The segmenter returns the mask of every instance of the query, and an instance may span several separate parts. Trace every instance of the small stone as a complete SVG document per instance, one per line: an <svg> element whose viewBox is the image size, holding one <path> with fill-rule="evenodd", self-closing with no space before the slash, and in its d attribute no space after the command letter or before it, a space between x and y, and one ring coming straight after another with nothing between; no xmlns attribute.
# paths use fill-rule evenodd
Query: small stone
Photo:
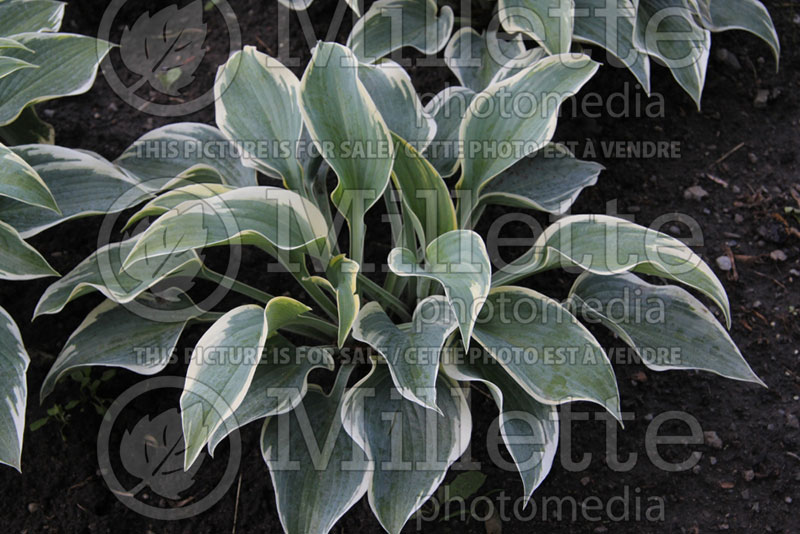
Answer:
<svg viewBox="0 0 800 534"><path fill-rule="evenodd" d="M654 418L654 414L650 413L649 413L644 416L645 421L652 421Z"/></svg>
<svg viewBox="0 0 800 534"><path fill-rule="evenodd" d="M602 526L597 526L593 531L594 534L605 534L609 531L608 530L606 527Z"/></svg>
<svg viewBox="0 0 800 534"><path fill-rule="evenodd" d="M701 200L709 194L702 186L696 185L686 189L684 192L684 198L691 200Z"/></svg>
<svg viewBox="0 0 800 534"><path fill-rule="evenodd" d="M32 502L27 505L28 512L32 514L37 512L40 508L39 504L34 502Z"/></svg>
<svg viewBox="0 0 800 534"><path fill-rule="evenodd" d="M792 268L794 269L790 269L789 272L792 276L795 276L800 277L800 271L797 271L799 270Z"/></svg>
<svg viewBox="0 0 800 534"><path fill-rule="evenodd" d="M487 519L484 525L486 534L502 534L502 523L496 512L492 516Z"/></svg>
<svg viewBox="0 0 800 534"><path fill-rule="evenodd" d="M704 434L705 444L715 449L722 449L723 443L721 439L715 431L705 431Z"/></svg>
<svg viewBox="0 0 800 534"><path fill-rule="evenodd" d="M782 250L778 249L774 250L770 254L771 259L775 261L782 262L787 260L787 255Z"/></svg>
<svg viewBox="0 0 800 534"><path fill-rule="evenodd" d="M757 155L751 152L749 153L748 154L748 160L749 160L751 164L755 164L758 162L758 158Z"/></svg>
<svg viewBox="0 0 800 534"><path fill-rule="evenodd" d="M752 481L754 479L755 475L753 470L745 470L743 474L743 478L748 482Z"/></svg>
<svg viewBox="0 0 800 534"><path fill-rule="evenodd" d="M51 109L45 109L44 108L43 113L46 118L53 118L55 114L55 110Z"/></svg>
<svg viewBox="0 0 800 534"><path fill-rule="evenodd" d="M639 383L643 383L647 382L647 376L644 372L640 371L636 371L638 372L633 373L632 377L633 381Z"/></svg>
<svg viewBox="0 0 800 534"><path fill-rule="evenodd" d="M786 417L786 425L792 428L796 429L800 429L800 422L796 416L792 414L787 414Z"/></svg>
<svg viewBox="0 0 800 534"><path fill-rule="evenodd" d="M758 90L755 98L753 104L756 109L762 109L766 108L769 98L769 94L770 94L769 90L763 89Z"/></svg>
<svg viewBox="0 0 800 534"><path fill-rule="evenodd" d="M591 481L590 477L586 476L580 479L580 481L581 485L586 486L591 482Z"/></svg>
<svg viewBox="0 0 800 534"><path fill-rule="evenodd" d="M778 244L782 244L786 241L788 234L784 225L772 220L758 227L757 231L759 235L768 241Z"/></svg>
<svg viewBox="0 0 800 534"><path fill-rule="evenodd" d="M728 66L733 70L737 71L741 69L741 65L737 57L732 53L728 50L724 48L721 48L716 51L716 57L720 62L724 63Z"/></svg>
<svg viewBox="0 0 800 534"><path fill-rule="evenodd" d="M734 215L734 222L737 224L741 224L744 222L744 218L740 213L739 215L738 213Z"/></svg>
<svg viewBox="0 0 800 534"><path fill-rule="evenodd" d="M789 496L788 496L784 499L787 504L791 504L793 502L791 497Z"/></svg>
<svg viewBox="0 0 800 534"><path fill-rule="evenodd" d="M710 464L712 465L716 465L717 463L717 458L713 456L710 456L709 459Z"/></svg>
<svg viewBox="0 0 800 534"><path fill-rule="evenodd" d="M699 474L701 471L701 467L698 463L698 465L695 465L692 469L693 474Z"/></svg>
<svg viewBox="0 0 800 534"><path fill-rule="evenodd" d="M732 263L729 257L725 255L716 258L716 263L719 269L726 272L732 270Z"/></svg>
<svg viewBox="0 0 800 534"><path fill-rule="evenodd" d="M677 225L673 225L668 228L669 232L674 235L680 235L681 232L679 227Z"/></svg>

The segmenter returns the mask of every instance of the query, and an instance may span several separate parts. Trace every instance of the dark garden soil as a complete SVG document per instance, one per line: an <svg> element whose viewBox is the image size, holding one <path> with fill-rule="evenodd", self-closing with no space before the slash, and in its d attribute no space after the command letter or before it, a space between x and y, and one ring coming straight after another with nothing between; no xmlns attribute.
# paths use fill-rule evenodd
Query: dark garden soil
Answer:
<svg viewBox="0 0 800 534"><path fill-rule="evenodd" d="M596 119L582 113L562 120L557 139L578 142L578 155L606 165L598 185L583 192L574 212L606 212L608 202L616 201L616 210L647 226L666 214L686 214L698 222L703 239L695 248L723 280L732 302L734 340L769 389L723 379L707 373L651 372L636 363L615 363L624 409L634 415L617 433L619 461L638 453L634 468L618 469L606 462L607 424L591 406L575 405L571 411L589 414L588 421L573 422L570 444L573 463L590 454L589 467L571 471L559 459L534 497L535 509L514 507L523 490L516 474L495 466L487 451L486 429L497 413L493 403L478 391L473 396L474 433L471 455L489 477L470 502L480 518L421 521L422 532L694 533L703 532L800 532L800 399L800 232L800 221L784 211L786 207L800 208L800 2L767 0L784 46L779 74L766 46L744 32L716 33L701 112L661 68L655 68L653 90L666 101L662 117L614 117L606 110ZM251 425L242 432L241 492L234 485L211 510L190 519L165 523L136 514L118 501L99 475L96 446L101 417L85 402L73 410L66 426L52 421L34 432L26 431L22 476L9 468L0 469L0 524L6 533L228 533L249 533L281 533L268 473L257 444L260 425ZM101 74L89 94L39 106L40 115L55 126L59 144L93 150L111 159L146 131L163 124L187 120L214 123L211 107L180 119L158 118L128 106L113 92ZM83 398L76 382L66 378L41 407L37 399L42 380L69 335L101 298L93 294L71 303L63 313L29 322L34 306L50 280L1 285L0 301L19 322L30 353L28 423L41 419L51 405ZM647 455L644 440L660 415L673 411L688 412L708 434L704 444L661 445L659 452L667 461L680 462L695 452L702 455L694 469L673 473L660 469ZM100 220L94 217L65 224L31 240L62 274L96 249ZM276 54L276 1L230 1L241 25L243 41L271 54ZM628 91L628 106L648 103L627 71L606 66L584 91L609 96ZM106 1L74 1L68 6L65 30L95 35ZM224 30L212 21L209 25L209 54L186 93L193 97L211 87L215 66L225 59L225 44L210 46ZM624 152L603 153L609 142L645 142L677 142L679 157L626 157ZM261 255L245 250L243 264L246 280L276 294L294 290L283 276L260 274ZM226 444L214 461L207 457L187 498L198 498L222 476L228 454ZM380 532L364 499L340 521L334 532ZM419 91L433 93L456 80L445 69L415 67L410 70ZM556 273L529 282L556 298L564 298L574 274ZM122 371L97 391L100 398L113 399L141 377ZM317 0L307 12L322 39L335 3ZM130 2L117 20L132 23L148 2ZM661 230L687 238L688 227L671 219ZM293 51L309 58L301 32L292 31ZM182 336L181 347L191 347L203 330L194 326ZM715 259L731 254L736 270L721 272ZM178 392L158 399L164 409L178 405ZM687 434L686 425L666 424L661 433ZM597 332L608 349L619 346L610 336ZM186 369L177 363L163 373L180 376ZM753 104L760 89L768 96L765 107ZM344 41L351 23L346 19L337 40ZM176 505L150 495L149 502L159 506ZM736 62L723 58L723 48L736 55ZM562 516L558 518L554 498L562 500ZM484 218L489 221L503 212L496 209ZM496 514L484 522L490 504ZM121 21L111 39L119 41ZM617 96L614 112L625 102ZM582 151L594 146L596 155Z"/></svg>

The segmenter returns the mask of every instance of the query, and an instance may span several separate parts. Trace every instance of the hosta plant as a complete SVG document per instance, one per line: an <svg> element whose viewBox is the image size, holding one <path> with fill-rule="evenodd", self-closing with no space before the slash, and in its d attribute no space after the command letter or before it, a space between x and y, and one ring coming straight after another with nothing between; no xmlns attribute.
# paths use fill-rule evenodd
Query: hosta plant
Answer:
<svg viewBox="0 0 800 534"><path fill-rule="evenodd" d="M103 246L45 291L35 314L59 313L75 297L98 291L107 297L72 334L42 385L43 399L69 371L86 366L114 366L149 376L164 369L188 322L206 325L190 359L180 403L187 469L241 426L261 420L261 449L272 479L280 520L287 533L327 532L364 494L381 525L394 534L425 503L469 444L473 424L466 393L472 383L486 386L500 411L501 431L529 498L551 468L558 439L558 404L579 400L594 402L620 419L620 401L614 371L604 349L579 319L605 325L639 352L652 370L701 369L739 380L759 382L721 324L697 296L711 302L730 326L730 311L724 287L706 264L680 240L622 219L588 215L565 215L543 231L531 248L512 263L494 266L478 227L488 205L564 215L583 188L594 184L601 169L551 142L560 105L593 75L599 64L582 55L553 55L505 69L501 74L470 73L471 79L489 79L482 87L453 87L423 107L405 70L393 62L361 63L357 52L340 44L319 42L301 79L274 59L248 46L219 69L215 82L217 127L187 123L170 125L148 133L112 163L102 160L102 173L120 172L133 186L124 207L147 201L128 219L122 239ZM214 247L254 246L274 259L261 268L269 286L257 288L210 269L205 262ZM209 280L251 301L233 308L203 309L181 281L189 275ZM557 267L581 271L565 303L518 284ZM180 151L199 145L237 147L211 158L205 150ZM647 357L664 346L678 350L679 359ZM19 216L31 229L42 226L31 213ZM293 277L299 290L284 294L283 284ZM632 298L622 314L610 304ZM460 147L454 154L432 149L435 145ZM677 285L655 285L643 277L662 279ZM522 106L508 113L508 100ZM161 155L156 147L178 147ZM383 209L390 222L377 222ZM266 293L277 286L281 296Z"/></svg>
<svg viewBox="0 0 800 534"><path fill-rule="evenodd" d="M17 325L7 311L0 306L0 394L4 407L0 412L0 462L20 469L25 412L27 397L26 372L30 361ZM0 201L14 202L56 215L60 213L54 197L38 173L12 150L0 144ZM16 229L4 221L0 209L0 280L21 281L59 275L36 250L24 241Z"/></svg>
<svg viewBox="0 0 800 534"><path fill-rule="evenodd" d="M777 66L780 53L780 43L769 12L759 0L500 0L489 5L493 16L488 28L472 27L471 11L457 14L462 26L454 32L457 17L448 5L438 6L434 0L376 0L363 14L357 0L347 0L348 5L358 17L346 42L361 62L374 62L405 47L410 47L427 54L434 54L445 48L445 61L463 85L475 91L483 90L496 72L504 67L530 63L545 56L569 53L583 45L605 49L614 62L628 68L647 93L651 92L651 62L667 67L676 81L699 106L701 101L710 54L712 33L735 29L746 31L762 39L771 49ZM295 10L305 10L312 0L281 0L282 5ZM476 67L480 71L476 77L463 78L464 71ZM534 48L527 48L523 40L534 43Z"/></svg>
<svg viewBox="0 0 800 534"><path fill-rule="evenodd" d="M700 105L711 45L711 33L734 29L750 32L767 43L778 61L780 43L768 11L759 0L499 0L489 5L493 15L488 28L478 26L469 13L459 13L458 17L464 26L457 30L447 44L445 59L464 86L477 91L485 89L489 72L528 55L535 57L568 53L581 45L597 46L606 50L616 62L628 68L649 94L651 86L651 61L666 66L680 85ZM453 13L447 5L438 9L434 0L376 0L355 25L347 42L362 61L374 61L407 45L429 54L439 51L455 26ZM462 70L475 64L484 66L483 76L466 79L460 76ZM535 48L526 51L523 38L535 44ZM501 27L511 39L497 37Z"/></svg>
<svg viewBox="0 0 800 534"><path fill-rule="evenodd" d="M53 143L54 135L52 127L38 118L33 106L38 103L62 97L80 94L89 90L93 83L100 63L111 48L110 43L87 36L59 32L66 4L56 0L2 0L0 4L0 138L8 144L18 144L36 142Z"/></svg>
<svg viewBox="0 0 800 534"><path fill-rule="evenodd" d="M0 0L0 139L11 145L33 142L54 143L53 127L37 118L33 104L85 92L92 86L99 64L110 49L110 44L90 37L59 32L64 14L65 3L51 0ZM12 148L0 143L0 280L20 281L58 275L41 255L24 240L41 230L83 212L90 212L92 201L85 202L85 190L91 190L92 176L89 171L97 159L92 155L49 145L30 145ZM7 311L0 307L0 394L5 407L0 413L0 462L19 468L21 455L27 394L26 373L29 361L18 327ZM76 183L83 183L86 189L77 197ZM62 173L63 165L73 165L73 171ZM87 164L81 169L74 167L80 160Z"/></svg>
<svg viewBox="0 0 800 534"><path fill-rule="evenodd" d="M65 221L97 214L118 212L151 196L138 180L107 160L93 153L47 144L32 144L9 147L0 144L0 280L21 281L59 275L26 240ZM0 412L0 462L19 468L25 424L25 408L27 400L26 372L29 361L18 327L8 313L0 307L0 395L4 401L4 407Z"/></svg>

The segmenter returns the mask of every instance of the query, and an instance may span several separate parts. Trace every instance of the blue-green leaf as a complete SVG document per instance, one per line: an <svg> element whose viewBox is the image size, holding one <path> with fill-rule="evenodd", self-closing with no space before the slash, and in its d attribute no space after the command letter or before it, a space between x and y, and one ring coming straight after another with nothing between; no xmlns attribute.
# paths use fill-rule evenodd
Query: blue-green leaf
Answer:
<svg viewBox="0 0 800 534"><path fill-rule="evenodd" d="M713 372L725 377L764 385L751 369L725 329L705 306L685 290L675 286L658 286L650 284L629 273L612 276L600 276L585 272L573 285L569 295L588 320L599 321L618 335L637 352L646 366L656 371L679 369L698 369Z"/></svg>
<svg viewBox="0 0 800 534"><path fill-rule="evenodd" d="M483 239L477 233L467 230L455 230L444 234L431 242L426 248L425 257L425 265L421 266L416 263L416 255L410 250L403 248L395 248L389 253L388 264L391 270L399 276L417 276L435 280L442 285L451 307L458 321L463 343L468 348L475 321L491 286L491 265Z"/></svg>

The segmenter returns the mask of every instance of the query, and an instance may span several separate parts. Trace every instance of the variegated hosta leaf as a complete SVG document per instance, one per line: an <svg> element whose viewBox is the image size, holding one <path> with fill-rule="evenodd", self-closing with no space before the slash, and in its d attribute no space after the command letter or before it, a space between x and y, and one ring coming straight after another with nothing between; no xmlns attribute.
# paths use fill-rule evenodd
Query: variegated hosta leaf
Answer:
<svg viewBox="0 0 800 534"><path fill-rule="evenodd" d="M536 47L527 50L523 53L507 62L497 70L490 82L489 85L499 83L513 76L547 57L546 51L540 47Z"/></svg>
<svg viewBox="0 0 800 534"><path fill-rule="evenodd" d="M574 40L601 46L618 59L631 71L647 93L650 93L650 61L647 54L637 49L633 41L634 26L636 22L636 9L632 0L574 0L575 5Z"/></svg>
<svg viewBox="0 0 800 534"><path fill-rule="evenodd" d="M472 428L471 416L465 399L458 385L443 375L439 376L436 383L439 413L407 400L395 389L387 366L374 364L371 373L347 392L342 409L343 425L347 432L366 453L370 461L368 498L370 506L383 527L391 534L398 534L411 515L423 505L443 480L448 468L466 451Z"/></svg>
<svg viewBox="0 0 800 534"><path fill-rule="evenodd" d="M184 469L188 470L219 426L240 406L252 382L268 337L311 308L289 297L276 297L269 301L265 308L255 305L240 306L228 312L216 321L198 341L187 371L185 387L180 400L183 429L186 446Z"/></svg>
<svg viewBox="0 0 800 534"><path fill-rule="evenodd" d="M363 221L364 214L382 195L388 184L394 156L390 132L358 75L359 64L352 52L341 45L335 43L319 42L315 48L310 62L302 78L300 102L305 124L316 147L337 175L339 182L331 196L334 204L347 219L351 230L351 242L352 260L361 263L365 227Z"/></svg>
<svg viewBox="0 0 800 534"><path fill-rule="evenodd" d="M444 53L445 63L458 79L461 85L475 92L480 92L487 88L498 71L508 62L525 53L526 50L520 34L508 41L499 37L496 31L487 30L481 35L470 27L463 27L455 33L446 47Z"/></svg>
<svg viewBox="0 0 800 534"><path fill-rule="evenodd" d="M139 138L116 159L115 163L139 180L148 191L157 191L173 187L187 181L221 183L237 187L257 185L255 171L244 166L235 146L216 128L202 123L177 123L164 126L151 131ZM198 177L196 173L186 176L188 170L203 169L207 175L203 178Z"/></svg>
<svg viewBox="0 0 800 534"><path fill-rule="evenodd" d="M578 266L595 274L608 275L631 271L668 278L685 284L707 295L721 308L728 325L730 325L730 307L724 287L708 265L686 245L678 239L623 219L602 215L576 215L563 218L546 229L537 239L533 247L516 260L504 267L493 276L492 282L493 286L510 284L534 273L558 267Z"/></svg>
<svg viewBox="0 0 800 534"><path fill-rule="evenodd" d="M488 183L481 192L480 202L549 212L555 214L562 214L568 211L584 188L595 185L598 177L604 167L597 163L578 160L564 145L551 143L532 156L526 157Z"/></svg>
<svg viewBox="0 0 800 534"><path fill-rule="evenodd" d="M157 256L172 255L201 248L229 244L257 245L271 253L275 250L295 250L323 256L325 252L328 233L327 225L320 211L307 200L296 193L281 188L258 186L235 189L217 196L183 203L163 214L143 233L123 263L125 270L138 261L149 260Z"/></svg>
<svg viewBox="0 0 800 534"><path fill-rule="evenodd" d="M699 14L704 27L714 32L736 29L747 31L759 37L767 43L773 51L777 65L780 53L780 43L771 16L760 0L696 0Z"/></svg>
<svg viewBox="0 0 800 534"><path fill-rule="evenodd" d="M58 380L71 371L81 367L94 366L118 367L144 375L156 374L166 367L172 356L179 338L189 320L204 313L185 295L178 292L173 299L164 299L145 293L135 301L150 311L159 311L158 317L144 317L145 314L135 313L127 307L107 300L92 310L70 337L43 382L39 395L42 401L52 392Z"/></svg>
<svg viewBox="0 0 800 534"><path fill-rule="evenodd" d="M454 17L452 9L448 6L443 6L437 11L437 3L433 0L377 0L355 24L347 40L347 47L351 49L361 62L373 62L401 48L408 46L428 55L436 53L444 48L453 29Z"/></svg>
<svg viewBox="0 0 800 534"><path fill-rule="evenodd" d="M52 194L45 183L32 167L19 156L6 146L0 144L0 196L7 197L30 205L52 210L58 213L58 208Z"/></svg>
<svg viewBox="0 0 800 534"><path fill-rule="evenodd" d="M11 57L0 55L0 79L1 79L19 70L29 68L37 68L36 66L23 60Z"/></svg>
<svg viewBox="0 0 800 534"><path fill-rule="evenodd" d="M0 139L4 140L8 146L13 146L27 144L55 144L55 131L52 125L40 119L37 114L33 105L29 105L23 109L14 121L10 123L0 127Z"/></svg>
<svg viewBox="0 0 800 534"><path fill-rule="evenodd" d="M360 309L360 298L357 292L357 278L360 268L359 264L347 258L343 253L332 258L326 270L326 274L335 295L338 311L338 345L341 349L349 335Z"/></svg>
<svg viewBox="0 0 800 534"><path fill-rule="evenodd" d="M694 12L688 5L688 0L634 0L638 2L633 42L635 47L646 52L666 65L679 85L689 94L699 107L705 80L711 42L711 34L695 22Z"/></svg>
<svg viewBox="0 0 800 534"><path fill-rule="evenodd" d="M358 17L362 17L361 8L364 0L345 0L347 4L355 13Z"/></svg>
<svg viewBox="0 0 800 534"><path fill-rule="evenodd" d="M547 476L553 464L559 440L558 412L556 406L540 403L530 395L496 362L470 362L468 358L449 360L449 355L443 363L443 371L453 379L461 381L476 381L484 383L488 388L500 412L499 429L505 444L518 469L523 483L525 498L529 500L535 490Z"/></svg>
<svg viewBox="0 0 800 534"><path fill-rule="evenodd" d="M15 40L11 38L4 37L0 37L0 49L13 48L25 49L24 45Z"/></svg>
<svg viewBox="0 0 800 534"><path fill-rule="evenodd" d="M426 111L433 117L437 124L436 135L424 152L425 157L442 176L446 178L456 173L459 165L459 132L461 123L475 94L472 90L462 87L452 86L445 89L433 97L426 106Z"/></svg>
<svg viewBox="0 0 800 534"><path fill-rule="evenodd" d="M614 276L600 276L585 272L573 285L569 295L587 319L598 320L635 349L646 366L657 371L677 369L699 369L713 372L728 378L764 384L754 373L724 328L704 305L683 289L675 286L657 286L645 282L633 274L622 274Z"/></svg>
<svg viewBox="0 0 800 534"><path fill-rule="evenodd" d="M569 53L571 44L574 19L574 0L500 0L498 6L498 14L500 22L506 31L513 34L519 32L535 40L550 54L556 54Z"/></svg>
<svg viewBox="0 0 800 534"><path fill-rule="evenodd" d="M0 220L0 279L11 280L26 280L59 275L37 251L23 240L14 228Z"/></svg>
<svg viewBox="0 0 800 534"><path fill-rule="evenodd" d="M401 193L404 205L413 219L424 246L443 234L456 229L457 225L455 210L448 187L434 167L409 144L395 135L396 153L392 176L396 187Z"/></svg>
<svg viewBox="0 0 800 534"><path fill-rule="evenodd" d="M224 420L230 417L242 402L249 388L262 354L269 331L267 322L266 309L256 305L244 305L229 311L213 324L209 330L200 338L193 352L180 402L183 430L186 447L184 469L188 470L210 438ZM285 313L302 313L309 309L293 299L287 299Z"/></svg>
<svg viewBox="0 0 800 534"><path fill-rule="evenodd" d="M444 234L430 243L426 248L424 266L417 265L415 253L407 249L397 247L390 252L388 262L390 269L399 276L417 276L437 280L443 287L452 309L457 318L464 346L468 347L475 321L491 286L491 265L483 239L477 233L467 230L456 230Z"/></svg>
<svg viewBox="0 0 800 534"><path fill-rule="evenodd" d="M0 462L21 471L21 454L23 442L25 412L27 400L27 394L26 373L30 360L23 343L19 329L13 320L4 309L0 306L0 396L3 406L0 410Z"/></svg>
<svg viewBox="0 0 800 534"><path fill-rule="evenodd" d="M596 71L599 65L585 56L561 55L545 58L502 82L494 84L474 98L460 127L459 137L465 148L460 158L463 174L456 187L474 197L487 182L511 166L523 157L544 147L554 133L561 103L568 97L576 93ZM466 198L466 202L475 202L475 199Z"/></svg>
<svg viewBox="0 0 800 534"><path fill-rule="evenodd" d="M59 313L70 301L93 291L98 291L114 302L123 304L131 301L159 282L171 277L182 276L193 276L201 269L202 263L194 251L190 251L168 256L160 256L147 261L138 262L125 271L121 270L122 262L136 244L138 236L122 242L105 245L85 259L72 270L47 288L37 304L34 316Z"/></svg>
<svg viewBox="0 0 800 534"><path fill-rule="evenodd" d="M411 323L396 326L377 302L371 302L364 306L359 315L353 330L354 338L375 348L386 361L396 389L407 399L432 410L438 411L436 397L436 380L438 372L441 351L446 339L457 328L458 323L445 298L441 296L432 296L421 301L415 310Z"/></svg>
<svg viewBox="0 0 800 534"><path fill-rule="evenodd" d="M218 444L233 431L257 420L291 411L299 404L306 394L308 388L307 377L312 370L322 368L333 371L335 365L330 353L332 349L323 347L296 347L280 335L276 335L269 338L250 385L242 402L233 412L214 432L208 442L208 452L213 455Z"/></svg>
<svg viewBox="0 0 800 534"><path fill-rule="evenodd" d="M329 395L325 395L319 387L313 386L296 410L265 421L261 437L262 455L269 468L281 523L286 534L323 534L329 532L337 521L366 493L369 480L368 463L362 451L342 428L340 413L347 380L352 368L343 366Z"/></svg>
<svg viewBox="0 0 800 534"><path fill-rule="evenodd" d="M125 226L126 230L130 228L137 222L147 217L157 217L175 208L183 202L205 199L225 193L236 187L217 183L198 183L177 188L166 192L153 199L146 204L128 220Z"/></svg>
<svg viewBox="0 0 800 534"><path fill-rule="evenodd" d="M214 87L217 126L233 141L243 143L245 164L267 175L283 180L287 187L298 192L302 191L303 171L298 161L296 152L303 128L303 120L300 112L298 98L301 83L292 72L277 60L257 51L253 46L247 46L241 51L235 53L218 71ZM247 144L252 144L252 149L248 149Z"/></svg>
<svg viewBox="0 0 800 534"><path fill-rule="evenodd" d="M28 238L62 222L76 218L122 211L147 198L148 194L131 178L115 166L104 159L88 152L50 145L25 145L12 147L12 151L19 156L39 175L50 191L60 209L60 214L51 210L26 204L6 198L0 198L0 212L3 220L17 229L24 238Z"/></svg>
<svg viewBox="0 0 800 534"><path fill-rule="evenodd" d="M26 32L56 32L60 29L66 4L63 2L51 0L32 0L20 1L11 0L0 3L0 36L7 37Z"/></svg>
<svg viewBox="0 0 800 534"><path fill-rule="evenodd" d="M621 420L619 395L613 369L603 349L594 337L569 311L554 300L527 288L509 286L496 288L491 291L475 326L473 335L484 348L526 392L540 402L551 405L581 400L594 402L606 408L612 415ZM480 365L496 365L494 361L486 361Z"/></svg>
<svg viewBox="0 0 800 534"><path fill-rule="evenodd" d="M13 121L27 105L42 102L56 98L84 93L92 86L100 63L111 48L111 44L91 37L69 34L31 33L21 33L13 38L28 49L5 49L3 55L23 60L38 67L19 70L10 75L0 79L0 125L5 125Z"/></svg>
<svg viewBox="0 0 800 534"><path fill-rule="evenodd" d="M382 60L374 64L361 64L358 71L360 79L389 129L421 151L425 149L434 137L436 130L436 121L425 111L408 74L401 66L391 60Z"/></svg>

